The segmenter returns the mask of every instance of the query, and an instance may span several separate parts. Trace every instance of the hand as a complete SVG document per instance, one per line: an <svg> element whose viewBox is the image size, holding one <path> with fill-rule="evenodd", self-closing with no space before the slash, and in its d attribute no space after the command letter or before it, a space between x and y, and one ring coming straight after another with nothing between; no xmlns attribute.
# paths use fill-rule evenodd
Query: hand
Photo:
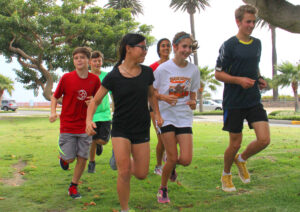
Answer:
<svg viewBox="0 0 300 212"><path fill-rule="evenodd" d="M91 136L96 134L96 131L93 129L97 128L96 124L95 123L91 121L87 121L86 124L86 130L85 130L88 135Z"/></svg>
<svg viewBox="0 0 300 212"><path fill-rule="evenodd" d="M240 77L239 80L239 85L240 85L245 89L247 89L253 87L255 83L255 80L251 79L247 77Z"/></svg>
<svg viewBox="0 0 300 212"><path fill-rule="evenodd" d="M58 117L59 119L59 115L58 115L55 113L54 113L50 115L49 118L50 123L51 123L55 122Z"/></svg>
<svg viewBox="0 0 300 212"><path fill-rule="evenodd" d="M164 121L160 115L159 113L159 115L155 114L155 117L156 123L158 127L162 127Z"/></svg>
<svg viewBox="0 0 300 212"><path fill-rule="evenodd" d="M258 79L259 89L261 90L267 87L267 83L264 79L260 78Z"/></svg>
<svg viewBox="0 0 300 212"><path fill-rule="evenodd" d="M195 110L196 108L196 102L197 104L196 100L191 100L193 99L189 100L186 104L190 106L189 107L192 109L190 110Z"/></svg>
<svg viewBox="0 0 300 212"><path fill-rule="evenodd" d="M88 106L93 98L93 96L89 96L85 98L87 99L85 102L87 105Z"/></svg>
<svg viewBox="0 0 300 212"><path fill-rule="evenodd" d="M173 106L175 106L177 102L178 97L174 95L164 95L164 96L163 100L169 104Z"/></svg>

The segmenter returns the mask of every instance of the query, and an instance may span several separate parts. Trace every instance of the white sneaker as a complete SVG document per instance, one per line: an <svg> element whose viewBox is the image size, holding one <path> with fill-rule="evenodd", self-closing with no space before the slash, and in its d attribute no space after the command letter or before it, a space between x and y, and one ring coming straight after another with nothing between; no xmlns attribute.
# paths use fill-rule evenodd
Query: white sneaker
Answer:
<svg viewBox="0 0 300 212"><path fill-rule="evenodd" d="M162 174L162 166L155 166L154 174L161 176Z"/></svg>

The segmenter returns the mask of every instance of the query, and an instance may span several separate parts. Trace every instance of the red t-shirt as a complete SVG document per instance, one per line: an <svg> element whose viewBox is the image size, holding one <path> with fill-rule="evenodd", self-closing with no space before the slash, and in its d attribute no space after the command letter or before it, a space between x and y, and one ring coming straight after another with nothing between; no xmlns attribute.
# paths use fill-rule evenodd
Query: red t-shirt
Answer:
<svg viewBox="0 0 300 212"><path fill-rule="evenodd" d="M152 68L153 72L155 71L160 64L157 62L154 63L149 66Z"/></svg>
<svg viewBox="0 0 300 212"><path fill-rule="evenodd" d="M88 76L86 79L82 79L77 75L76 71L72 71L72 72L64 74L60 80L58 85L55 91L54 96L57 100L63 95L62 105L62 109L60 119L60 133L64 133L81 134L85 133L86 123L87 106L85 102L89 96L94 96L101 84L98 76L88 72Z"/></svg>

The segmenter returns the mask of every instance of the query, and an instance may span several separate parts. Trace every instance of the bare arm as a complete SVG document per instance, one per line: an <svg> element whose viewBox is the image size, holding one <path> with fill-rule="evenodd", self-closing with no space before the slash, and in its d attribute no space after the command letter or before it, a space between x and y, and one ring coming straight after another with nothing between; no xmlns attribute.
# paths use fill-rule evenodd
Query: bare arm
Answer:
<svg viewBox="0 0 300 212"><path fill-rule="evenodd" d="M187 103L192 110L195 110L196 108L196 102L197 104L196 99L196 92L190 92L190 99Z"/></svg>
<svg viewBox="0 0 300 212"><path fill-rule="evenodd" d="M95 96L90 102L88 106L87 112L86 123L86 133L89 135L93 135L97 133L94 130L96 127L95 123L92 122L93 116L99 104L101 104L102 100L107 93L108 91L105 87L101 86L98 90Z"/></svg>
<svg viewBox="0 0 300 212"><path fill-rule="evenodd" d="M51 123L57 121L55 120L59 117L56 112L57 103L57 99L52 95L51 100L51 111L50 115L49 120Z"/></svg>
<svg viewBox="0 0 300 212"><path fill-rule="evenodd" d="M229 74L223 71L215 71L215 78L220 81L231 84L236 84L241 86L245 89L246 89L250 88L254 86L255 80L251 79L252 78L244 77L232 76Z"/></svg>
<svg viewBox="0 0 300 212"><path fill-rule="evenodd" d="M157 89L154 89L154 93L157 99L157 100L164 101L171 105L176 105L178 97L174 95L166 95L158 93Z"/></svg>
<svg viewBox="0 0 300 212"><path fill-rule="evenodd" d="M157 125L160 127L161 127L163 123L163 119L161 117L158 104L157 96L155 95L153 85L150 85L148 89L148 99L152 108L153 108L155 119L157 121Z"/></svg>

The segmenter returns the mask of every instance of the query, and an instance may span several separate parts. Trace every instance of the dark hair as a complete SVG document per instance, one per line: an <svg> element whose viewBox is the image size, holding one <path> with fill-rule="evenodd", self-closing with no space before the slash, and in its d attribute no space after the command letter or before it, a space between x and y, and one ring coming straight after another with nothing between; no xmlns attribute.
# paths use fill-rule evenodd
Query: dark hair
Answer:
<svg viewBox="0 0 300 212"><path fill-rule="evenodd" d="M197 51L196 50L200 47L198 47L198 43L193 37L193 36L187 33L182 31L182 32L177 33L174 37L172 43L174 45L178 45L182 39L186 38L190 38L192 41L192 51L193 53Z"/></svg>
<svg viewBox="0 0 300 212"><path fill-rule="evenodd" d="M91 54L91 58L97 58L101 57L103 61L104 57L104 56L102 52L98 51L93 51Z"/></svg>
<svg viewBox="0 0 300 212"><path fill-rule="evenodd" d="M119 57L117 64L114 66L118 66L121 65L123 60L125 59L126 53L126 45L128 45L132 47L145 40L146 39L143 35L135 33L129 33L122 37L120 44L119 49L118 59Z"/></svg>
<svg viewBox="0 0 300 212"><path fill-rule="evenodd" d="M160 52L159 54L160 48L160 46L161 42L166 40L167 41L171 44L170 40L166 38L163 38L159 40L157 44L157 51L159 58L160 56Z"/></svg>
<svg viewBox="0 0 300 212"><path fill-rule="evenodd" d="M81 53L87 56L88 59L92 58L91 57L91 49L88 47L78 47L74 49L72 53L73 58L74 56L75 55L79 53Z"/></svg>

